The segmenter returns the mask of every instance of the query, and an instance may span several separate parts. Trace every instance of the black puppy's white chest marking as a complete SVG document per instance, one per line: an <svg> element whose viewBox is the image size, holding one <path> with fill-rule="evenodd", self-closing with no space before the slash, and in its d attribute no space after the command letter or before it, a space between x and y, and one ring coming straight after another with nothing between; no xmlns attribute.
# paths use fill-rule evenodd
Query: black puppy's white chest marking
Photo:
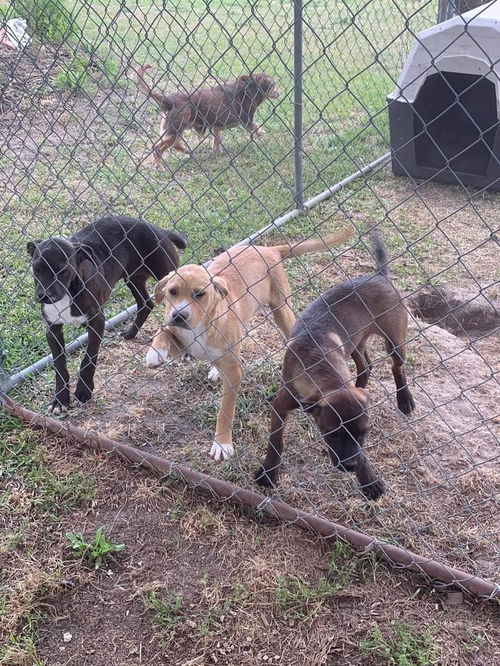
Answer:
<svg viewBox="0 0 500 666"><path fill-rule="evenodd" d="M62 299L54 303L42 305L43 315L49 324L67 324L80 325L86 322L87 318L83 315L79 316L73 316L71 313L71 307L72 301L67 293Z"/></svg>

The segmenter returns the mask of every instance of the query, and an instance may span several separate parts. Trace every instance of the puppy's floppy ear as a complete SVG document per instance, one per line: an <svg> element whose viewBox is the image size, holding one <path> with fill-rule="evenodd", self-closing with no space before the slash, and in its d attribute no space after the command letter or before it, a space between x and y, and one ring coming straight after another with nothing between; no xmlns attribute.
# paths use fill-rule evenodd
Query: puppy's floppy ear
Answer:
<svg viewBox="0 0 500 666"><path fill-rule="evenodd" d="M174 276L176 271L172 271L165 276L155 285L154 294L155 302L160 303L164 300L165 296L163 289L169 280Z"/></svg>
<svg viewBox="0 0 500 666"><path fill-rule="evenodd" d="M26 248L29 255L33 257L34 254L37 247L37 244L41 242L42 241L37 240L33 242L31 241L27 242Z"/></svg>
<svg viewBox="0 0 500 666"><path fill-rule="evenodd" d="M97 263L97 258L93 249L91 246L84 244L78 244L74 243L73 245L75 253L75 257L77 264L78 264L85 260L88 260L95 264Z"/></svg>
<svg viewBox="0 0 500 666"><path fill-rule="evenodd" d="M222 299L228 295L228 289L227 284L225 279L219 276L215 276L217 277L213 277L211 281L215 290Z"/></svg>

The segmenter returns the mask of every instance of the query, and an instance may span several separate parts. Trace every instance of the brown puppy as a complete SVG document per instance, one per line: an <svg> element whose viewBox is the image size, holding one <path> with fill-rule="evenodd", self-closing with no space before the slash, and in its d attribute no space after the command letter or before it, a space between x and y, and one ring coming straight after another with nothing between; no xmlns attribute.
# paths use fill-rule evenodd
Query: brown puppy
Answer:
<svg viewBox="0 0 500 666"><path fill-rule="evenodd" d="M192 129L201 137L208 129L213 135L213 149L217 154L221 149L221 130L241 125L257 136L263 134L254 121L254 116L257 109L264 100L279 97L280 93L271 77L263 74L242 75L234 82L203 89L197 89L189 93L179 92L167 95L149 86L144 79L144 73L152 66L148 64L135 69L139 89L160 104L162 115L160 130L161 137L154 147L154 159L157 167L162 168L162 155L168 148L172 147L182 152L189 152L182 137L185 130Z"/></svg>
<svg viewBox="0 0 500 666"><path fill-rule="evenodd" d="M348 281L328 291L308 306L295 325L285 352L282 375L284 384L273 402L270 439L265 461L255 476L260 485L271 487L276 485L283 447L283 431L285 422L291 410L301 407L313 416L326 442L332 463L341 470L355 472L363 492L369 499L377 499L384 491L384 486L361 448L368 429L368 398L364 390L370 374L371 364L365 347L369 336L380 335L385 339L387 351L392 360L398 407L406 415L414 409L414 402L408 387L403 366L404 361L408 316L399 294L388 278L386 253L379 236L373 235L378 271L375 275ZM357 372L355 385L346 362L349 356L355 361Z"/></svg>
<svg viewBox="0 0 500 666"><path fill-rule="evenodd" d="M347 239L353 232L346 229L337 234L321 239L305 240L293 246L286 245L270 247L256 246L236 246L221 254L206 268L196 265L186 265L162 279L156 286L155 295L157 303L166 299L165 324L155 335L146 357L147 367L155 367L166 361L187 353L197 359L211 362L215 367L209 375L213 380L221 375L223 386L222 404L218 415L215 438L209 455L217 461L227 459L233 454L232 427L242 374L240 348L245 335L245 326L262 307L269 305L276 322L287 339L296 320L290 306L290 288L283 266L283 260L326 249Z"/></svg>

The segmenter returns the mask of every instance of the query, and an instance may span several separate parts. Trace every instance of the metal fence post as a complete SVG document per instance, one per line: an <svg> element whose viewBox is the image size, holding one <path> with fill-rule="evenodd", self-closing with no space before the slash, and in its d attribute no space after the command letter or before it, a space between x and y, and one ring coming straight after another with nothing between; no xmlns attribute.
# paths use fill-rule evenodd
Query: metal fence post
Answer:
<svg viewBox="0 0 500 666"><path fill-rule="evenodd" d="M303 127L302 111L303 113L302 88L303 58L303 0L294 0L294 151L295 193L295 204L298 209L302 209L304 201L303 180L302 143Z"/></svg>

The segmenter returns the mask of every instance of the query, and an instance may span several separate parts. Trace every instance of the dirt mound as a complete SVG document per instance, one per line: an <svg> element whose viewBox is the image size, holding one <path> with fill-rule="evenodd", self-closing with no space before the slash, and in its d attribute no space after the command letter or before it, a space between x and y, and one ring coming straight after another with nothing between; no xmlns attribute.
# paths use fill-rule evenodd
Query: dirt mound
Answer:
<svg viewBox="0 0 500 666"><path fill-rule="evenodd" d="M471 334L479 335L491 332L500 327L500 301L486 296L481 293L473 293L469 290L447 287L431 287L417 291L416 295L411 297L410 301L418 316L430 323L435 323L457 335Z"/></svg>

